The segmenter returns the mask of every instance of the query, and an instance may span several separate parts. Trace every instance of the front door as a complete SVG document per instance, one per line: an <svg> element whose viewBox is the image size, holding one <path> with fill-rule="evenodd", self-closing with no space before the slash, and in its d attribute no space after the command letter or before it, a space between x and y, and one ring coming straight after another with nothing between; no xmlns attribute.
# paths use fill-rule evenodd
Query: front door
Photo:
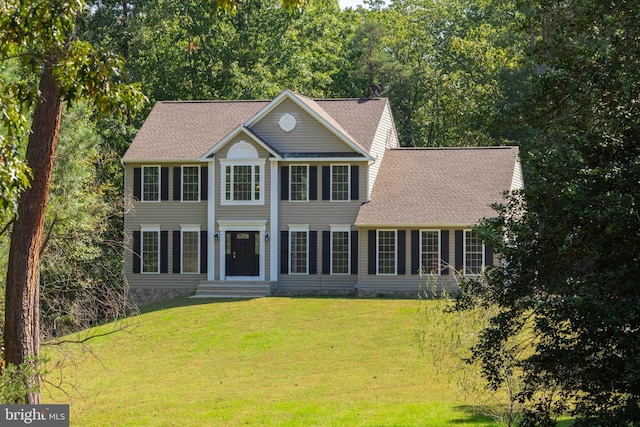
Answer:
<svg viewBox="0 0 640 427"><path fill-rule="evenodd" d="M230 231L226 233L226 275L233 276L246 277L259 275L259 245L258 232L252 231Z"/></svg>

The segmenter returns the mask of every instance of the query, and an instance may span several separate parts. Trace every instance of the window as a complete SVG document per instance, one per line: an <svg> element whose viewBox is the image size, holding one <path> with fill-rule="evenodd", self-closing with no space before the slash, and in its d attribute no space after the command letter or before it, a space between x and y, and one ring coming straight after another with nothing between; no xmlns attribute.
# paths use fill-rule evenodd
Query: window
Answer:
<svg viewBox="0 0 640 427"><path fill-rule="evenodd" d="M182 166L182 201L199 201L200 199L199 187L200 177L200 167L196 166Z"/></svg>
<svg viewBox="0 0 640 427"><path fill-rule="evenodd" d="M199 264L200 256L200 233L199 229L192 229L182 228L182 237L181 241L182 245L182 273L200 273L200 268Z"/></svg>
<svg viewBox="0 0 640 427"><path fill-rule="evenodd" d="M440 234L439 230L423 230L421 233L421 270L423 274L440 274L441 270L440 253Z"/></svg>
<svg viewBox="0 0 640 427"><path fill-rule="evenodd" d="M159 229L141 229L142 249L141 253L142 269L142 273L159 273L160 271L159 255L160 249Z"/></svg>
<svg viewBox="0 0 640 427"><path fill-rule="evenodd" d="M396 267L396 247L397 239L396 230L378 230L377 247L377 274L382 274L393 275L397 274Z"/></svg>
<svg viewBox="0 0 640 427"><path fill-rule="evenodd" d="M464 275L476 275L481 274L484 263L484 245L477 235L472 230L464 230Z"/></svg>
<svg viewBox="0 0 640 427"><path fill-rule="evenodd" d="M290 201L308 201L308 165L292 165L290 168Z"/></svg>
<svg viewBox="0 0 640 427"><path fill-rule="evenodd" d="M350 175L349 165L331 165L331 201L346 201L350 200L350 196L349 192L350 188L350 183L349 179Z"/></svg>
<svg viewBox="0 0 640 427"><path fill-rule="evenodd" d="M350 274L350 229L338 230L331 229L331 274Z"/></svg>
<svg viewBox="0 0 640 427"><path fill-rule="evenodd" d="M290 274L308 274L308 230L290 229Z"/></svg>
<svg viewBox="0 0 640 427"><path fill-rule="evenodd" d="M144 166L142 176L142 201L160 201L160 168L157 166Z"/></svg>
<svg viewBox="0 0 640 427"><path fill-rule="evenodd" d="M263 177L263 169L262 165L257 163L250 164L228 164L224 166L222 179L223 191L224 196L222 202L224 204L263 204L263 198L262 185Z"/></svg>

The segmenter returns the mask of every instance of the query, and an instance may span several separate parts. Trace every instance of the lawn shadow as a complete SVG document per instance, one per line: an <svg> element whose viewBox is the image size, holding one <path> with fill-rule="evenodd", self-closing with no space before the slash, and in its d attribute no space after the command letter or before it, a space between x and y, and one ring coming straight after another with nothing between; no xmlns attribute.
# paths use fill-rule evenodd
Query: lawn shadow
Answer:
<svg viewBox="0 0 640 427"><path fill-rule="evenodd" d="M168 309L200 305L211 304L230 303L249 300L252 298L193 298L193 294L190 294L156 302L143 306L139 307L138 314L145 314Z"/></svg>
<svg viewBox="0 0 640 427"><path fill-rule="evenodd" d="M447 422L447 425L466 425L489 426L503 425L494 418L483 413L482 407L478 406L463 405L454 407L458 411L466 414L466 416Z"/></svg>

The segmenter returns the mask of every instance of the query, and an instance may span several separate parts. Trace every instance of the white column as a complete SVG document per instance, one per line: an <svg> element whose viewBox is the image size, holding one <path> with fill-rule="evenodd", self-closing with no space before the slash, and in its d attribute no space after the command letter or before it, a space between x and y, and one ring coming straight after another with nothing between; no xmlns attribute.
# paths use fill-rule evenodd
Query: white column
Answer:
<svg viewBox="0 0 640 427"><path fill-rule="evenodd" d="M207 279L211 281L215 280L215 247L216 241L214 236L215 232L215 178L216 174L215 165L215 158L211 158L208 163L208 191L207 200L208 204L207 227L208 256L207 257Z"/></svg>
<svg viewBox="0 0 640 427"><path fill-rule="evenodd" d="M275 283L278 279L278 249L279 235L278 231L279 223L278 213L279 207L279 198L278 194L279 186L279 176L280 176L278 168L279 162L275 159L270 159L271 175L271 188L270 211L270 264L270 274L269 280Z"/></svg>

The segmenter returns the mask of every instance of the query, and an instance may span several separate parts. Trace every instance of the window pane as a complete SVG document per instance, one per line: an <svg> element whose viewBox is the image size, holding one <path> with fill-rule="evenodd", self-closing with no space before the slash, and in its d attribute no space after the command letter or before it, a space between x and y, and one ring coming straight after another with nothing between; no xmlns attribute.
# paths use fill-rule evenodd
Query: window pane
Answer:
<svg viewBox="0 0 640 427"><path fill-rule="evenodd" d="M483 266L483 245L481 241L474 232L465 231L465 274L480 274Z"/></svg>
<svg viewBox="0 0 640 427"><path fill-rule="evenodd" d="M439 274L440 270L439 247L439 231L422 231L421 236L421 263L422 273L427 274Z"/></svg>
<svg viewBox="0 0 640 427"><path fill-rule="evenodd" d="M349 165L332 165L332 200L349 200Z"/></svg>
<svg viewBox="0 0 640 427"><path fill-rule="evenodd" d="M349 231L340 231L338 232L332 232L332 274L349 274Z"/></svg>
<svg viewBox="0 0 640 427"><path fill-rule="evenodd" d="M252 166L234 166L233 179L233 200L238 201L248 201L252 200Z"/></svg>
<svg viewBox="0 0 640 427"><path fill-rule="evenodd" d="M143 200L148 201L159 201L160 174L159 167L143 167Z"/></svg>
<svg viewBox="0 0 640 427"><path fill-rule="evenodd" d="M253 165L254 171L254 196L253 200L255 201L260 200L260 167L259 165L255 165L254 167Z"/></svg>
<svg viewBox="0 0 640 427"><path fill-rule="evenodd" d="M378 274L396 274L396 236L395 229L391 231L378 231Z"/></svg>
<svg viewBox="0 0 640 427"><path fill-rule="evenodd" d="M307 201L308 197L307 193L308 189L307 179L308 173L308 166L304 165L305 166L290 166L290 200L297 201Z"/></svg>
<svg viewBox="0 0 640 427"><path fill-rule="evenodd" d="M182 233L182 273L199 273L199 233L196 231L186 231Z"/></svg>
<svg viewBox="0 0 640 427"><path fill-rule="evenodd" d="M291 273L307 274L307 231L290 231L291 249Z"/></svg>
<svg viewBox="0 0 640 427"><path fill-rule="evenodd" d="M225 171L225 200L232 200L231 197L231 187L232 183L231 172L231 166L226 166Z"/></svg>
<svg viewBox="0 0 640 427"><path fill-rule="evenodd" d="M142 231L142 273L155 273L159 272L159 233L156 231Z"/></svg>
<svg viewBox="0 0 640 427"><path fill-rule="evenodd" d="M195 166L187 166L182 168L182 201L199 201L199 167Z"/></svg>

